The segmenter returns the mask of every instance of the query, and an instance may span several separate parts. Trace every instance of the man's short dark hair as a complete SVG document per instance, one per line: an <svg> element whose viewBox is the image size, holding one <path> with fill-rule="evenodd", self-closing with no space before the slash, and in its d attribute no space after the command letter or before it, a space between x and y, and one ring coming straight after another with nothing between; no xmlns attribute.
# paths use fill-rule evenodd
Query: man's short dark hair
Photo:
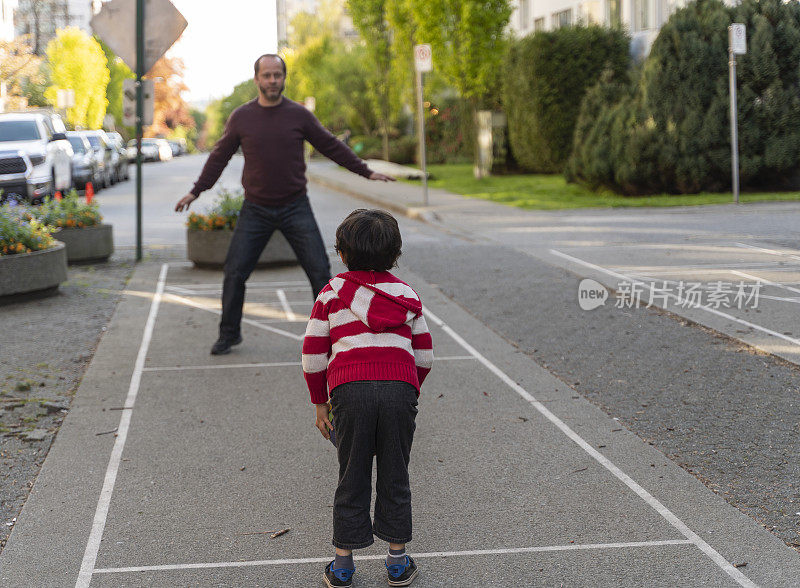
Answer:
<svg viewBox="0 0 800 588"><path fill-rule="evenodd" d="M349 271L365 270L388 271L394 266L401 253L402 240L397 221L392 215L383 210L357 209L350 213L338 227L336 233L336 250L342 255Z"/></svg>
<svg viewBox="0 0 800 588"><path fill-rule="evenodd" d="M260 62L262 58L267 58L265 57L273 58L279 60L282 66L284 75L285 77L287 74L287 69L286 64L284 60L280 55L274 54L263 54L257 58L254 64L254 68L255 76L257 77L259 73Z"/></svg>

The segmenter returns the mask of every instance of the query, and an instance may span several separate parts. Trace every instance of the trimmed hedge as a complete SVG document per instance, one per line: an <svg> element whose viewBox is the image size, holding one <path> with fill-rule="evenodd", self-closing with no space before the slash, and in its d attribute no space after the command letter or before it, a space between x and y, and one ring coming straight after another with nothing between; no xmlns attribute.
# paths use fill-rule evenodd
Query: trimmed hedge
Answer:
<svg viewBox="0 0 800 588"><path fill-rule="evenodd" d="M747 24L748 53L738 57L738 112L741 182L744 187L778 188L791 186L796 180L800 154L800 5L776 0L745 0L737 7L728 7L718 0L698 0L677 11L662 28L639 72L629 79L608 74L586 96L575 132L573 153L566 171L567 179L596 187L606 187L625 194L686 193L727 190L731 187L727 28L733 21Z"/></svg>
<svg viewBox="0 0 800 588"><path fill-rule="evenodd" d="M597 82L603 70L608 69L620 75L629 68L629 38L624 31L595 26L573 26L546 32L537 32L527 37L511 42L504 67L502 100L508 117L509 143L514 157L521 168L528 171L542 173L562 172L572 149L574 128L586 90Z"/></svg>

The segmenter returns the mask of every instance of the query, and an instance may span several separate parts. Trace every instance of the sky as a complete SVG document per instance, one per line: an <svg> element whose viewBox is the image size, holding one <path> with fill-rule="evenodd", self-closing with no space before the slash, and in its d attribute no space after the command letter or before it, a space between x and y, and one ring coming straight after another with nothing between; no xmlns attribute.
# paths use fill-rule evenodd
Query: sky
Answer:
<svg viewBox="0 0 800 588"><path fill-rule="evenodd" d="M191 103L222 97L230 93L235 85L253 77L253 63L260 54L275 52L277 47L277 30L275 0L258 1L248 0L223 0L219 2L209 2L194 0L171 0L187 20L188 25L179 41L166 53L171 57L180 57L186 65L184 80L190 90L184 94L184 99Z"/></svg>

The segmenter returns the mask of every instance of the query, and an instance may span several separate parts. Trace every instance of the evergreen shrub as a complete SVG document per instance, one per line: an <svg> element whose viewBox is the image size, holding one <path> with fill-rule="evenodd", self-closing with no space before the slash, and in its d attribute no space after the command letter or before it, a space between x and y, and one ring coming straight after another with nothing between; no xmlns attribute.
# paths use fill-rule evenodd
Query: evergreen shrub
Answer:
<svg viewBox="0 0 800 588"><path fill-rule="evenodd" d="M579 115L581 102L588 88L596 84L605 69L621 75L629 68L629 37L621 30L595 26L573 26L545 32L538 32L510 43L503 71L502 99L508 122L509 144L514 157L523 170L540 173L562 173L572 149L574 128Z"/></svg>
<svg viewBox="0 0 800 588"><path fill-rule="evenodd" d="M575 131L572 154L566 172L567 179L595 187L606 187L624 194L687 193L728 190L731 185L728 55L727 25L737 21L747 26L747 54L738 56L738 113L741 186L770 189L793 186L797 180L797 170L800 159L800 3L777 0L746 0L732 8L717 0L698 0L675 12L661 30L642 66L630 76L605 74L597 86L587 93Z"/></svg>

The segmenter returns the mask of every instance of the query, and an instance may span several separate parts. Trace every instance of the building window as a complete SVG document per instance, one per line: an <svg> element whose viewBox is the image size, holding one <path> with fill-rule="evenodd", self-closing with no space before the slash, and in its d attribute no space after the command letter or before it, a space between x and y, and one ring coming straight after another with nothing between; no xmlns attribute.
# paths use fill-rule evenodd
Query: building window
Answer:
<svg viewBox="0 0 800 588"><path fill-rule="evenodd" d="M536 32L540 31L544 31L546 28L545 20L544 16L539 18L534 19L534 31Z"/></svg>
<svg viewBox="0 0 800 588"><path fill-rule="evenodd" d="M603 3L599 0L588 0L580 5L579 3L578 10L579 18L582 23L591 25L596 24L603 24L605 20L603 8Z"/></svg>
<svg viewBox="0 0 800 588"><path fill-rule="evenodd" d="M530 16L530 0L521 0L520 7L520 26L521 30L525 31L529 28Z"/></svg>
<svg viewBox="0 0 800 588"><path fill-rule="evenodd" d="M607 25L613 28L621 28L622 24L621 15L621 0L607 0L606 7L607 5Z"/></svg>
<svg viewBox="0 0 800 588"><path fill-rule="evenodd" d="M634 30L637 31L647 30L653 28L652 17L652 12L650 4L652 0L633 0L634 20Z"/></svg>
<svg viewBox="0 0 800 588"><path fill-rule="evenodd" d="M572 10L568 9L554 14L552 16L552 24L554 29L570 26L572 23Z"/></svg>

